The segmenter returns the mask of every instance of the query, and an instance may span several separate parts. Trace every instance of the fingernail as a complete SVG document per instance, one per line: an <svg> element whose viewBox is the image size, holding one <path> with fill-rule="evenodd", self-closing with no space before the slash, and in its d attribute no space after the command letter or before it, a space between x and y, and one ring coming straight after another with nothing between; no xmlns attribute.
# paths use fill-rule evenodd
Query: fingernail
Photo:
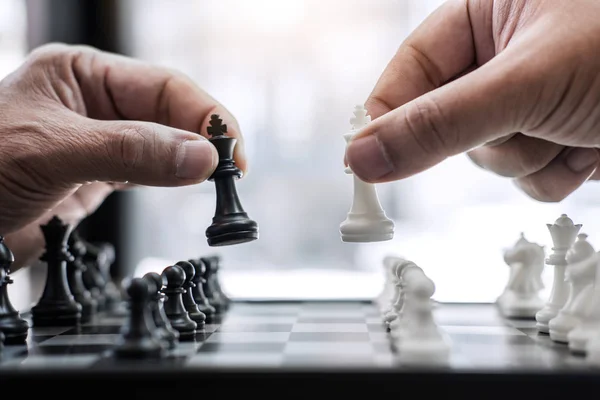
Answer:
<svg viewBox="0 0 600 400"><path fill-rule="evenodd" d="M567 156L566 163L569 169L576 173L582 172L597 163L599 159L599 156L597 151L593 149L578 148L571 151Z"/></svg>
<svg viewBox="0 0 600 400"><path fill-rule="evenodd" d="M182 143L179 147L176 160L176 176L183 179L207 179L213 171L217 162L215 154L216 152L211 143L206 140L190 140Z"/></svg>
<svg viewBox="0 0 600 400"><path fill-rule="evenodd" d="M383 149L376 137L371 135L356 140L350 143L346 152L347 160L353 172L364 180L370 181L378 179L392 172L394 167L389 161L384 153Z"/></svg>

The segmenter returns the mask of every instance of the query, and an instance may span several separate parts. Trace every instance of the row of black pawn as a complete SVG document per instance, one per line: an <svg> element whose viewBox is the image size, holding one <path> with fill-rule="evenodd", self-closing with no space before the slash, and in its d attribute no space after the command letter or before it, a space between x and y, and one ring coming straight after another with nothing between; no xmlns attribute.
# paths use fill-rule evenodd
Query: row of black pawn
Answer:
<svg viewBox="0 0 600 400"><path fill-rule="evenodd" d="M45 242L45 252L40 258L46 265L46 280L41 298L31 310L33 327L64 326L76 326L90 321L98 312L108 310L122 301L120 292L111 280L110 267L115 260L114 247L109 243L95 244L83 240L77 231L72 231L70 225L66 224L55 215L48 223L40 226ZM0 236L0 345L18 345L26 344L30 325L13 306L8 295L8 286L14 282L10 275L11 267L14 262L14 255L5 243L4 238Z"/></svg>
<svg viewBox="0 0 600 400"><path fill-rule="evenodd" d="M230 304L230 300L222 290L218 278L219 256L179 261L174 265L166 267L161 274L153 272L131 279L126 285L125 290L128 296L129 306L129 320L122 333L121 341L116 346L113 352L117 357L134 358L163 357L170 350L176 347L179 341L195 341L198 334L204 333L206 323L217 323Z"/></svg>

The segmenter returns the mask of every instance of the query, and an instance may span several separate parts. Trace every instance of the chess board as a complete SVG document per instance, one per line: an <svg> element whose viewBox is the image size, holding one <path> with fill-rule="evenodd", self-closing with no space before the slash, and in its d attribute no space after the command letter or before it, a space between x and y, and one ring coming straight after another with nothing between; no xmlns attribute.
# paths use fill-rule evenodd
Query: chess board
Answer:
<svg viewBox="0 0 600 400"><path fill-rule="evenodd" d="M113 381L123 381L119 394L139 383L138 394L145 390L156 395L162 390L171 394L177 389L193 392L195 388L202 391L245 393L298 385L293 391L298 394L315 389L301 384L301 377L312 377L319 386L330 386L340 394L346 391L351 394L360 386L384 393L402 392L413 386L421 391L437 391L445 388L471 397L476 386L497 394L520 385L539 395L573 387L590 388L600 386L600 374L587 366L583 357L571 354L565 345L556 343L535 330L535 321L523 320L508 321L499 315L493 304L436 304L435 319L453 342L450 366L417 367L398 366L396 355L378 309L369 302L234 302L218 322L207 325L195 342L182 342L163 360L114 360L111 351L126 320L125 310L97 316L96 320L77 328L63 327L31 328L27 346L5 346L0 364L0 387L40 383L40 387L68 387L75 382L94 387L94 391L109 393Z"/></svg>

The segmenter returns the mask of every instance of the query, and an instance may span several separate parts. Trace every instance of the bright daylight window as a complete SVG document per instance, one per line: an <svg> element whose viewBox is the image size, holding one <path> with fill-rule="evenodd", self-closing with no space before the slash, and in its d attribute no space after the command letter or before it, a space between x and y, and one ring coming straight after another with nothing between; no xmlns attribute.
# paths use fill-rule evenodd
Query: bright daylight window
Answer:
<svg viewBox="0 0 600 400"><path fill-rule="evenodd" d="M523 196L508 179L499 178L475 167L465 156L458 156L424 173L404 181L377 186L385 213L397 223L394 241L356 245L341 242L338 229L352 203L352 178L343 172L344 134L348 129L354 105L364 101L399 44L441 1L406 0L400 1L224 0L212 2L200 1L129 0L122 3L127 11L122 27L132 56L182 70L222 103L237 117L245 137L251 173L237 184L244 208L260 224L260 239L250 244L217 249L224 256L224 287L231 295L241 297L353 297L376 296L382 285L381 259L390 252L415 260L437 284L437 300L463 302L494 301L506 283L509 268L502 261L502 249L515 243L522 230L530 240L552 247L545 223L552 223L563 211L581 224L593 243L600 223L597 208L598 188L590 184L560 205L538 203ZM134 193L129 213L130 262L137 264L139 273L152 269L160 272L168 263L216 252L206 245L205 231L214 213L214 185L209 182L195 187L171 189L145 188ZM551 280L551 268L544 275Z"/></svg>

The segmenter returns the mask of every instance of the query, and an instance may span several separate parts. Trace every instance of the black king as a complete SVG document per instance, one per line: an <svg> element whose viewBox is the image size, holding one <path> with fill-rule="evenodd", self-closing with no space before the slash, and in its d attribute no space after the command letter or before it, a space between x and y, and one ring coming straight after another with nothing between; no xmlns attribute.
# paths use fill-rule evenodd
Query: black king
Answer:
<svg viewBox="0 0 600 400"><path fill-rule="evenodd" d="M209 181L214 181L216 188L216 209L211 226L207 227L206 234L209 246L217 247L238 244L252 241L258 239L258 224L248 217L240 202L235 185L235 179L241 178L242 174L241 170L235 166L233 154L237 139L226 135L227 131L227 125L222 123L219 115L213 114L210 121L210 125L207 129L210 136L210 141L218 151L219 157L219 162Z"/></svg>

